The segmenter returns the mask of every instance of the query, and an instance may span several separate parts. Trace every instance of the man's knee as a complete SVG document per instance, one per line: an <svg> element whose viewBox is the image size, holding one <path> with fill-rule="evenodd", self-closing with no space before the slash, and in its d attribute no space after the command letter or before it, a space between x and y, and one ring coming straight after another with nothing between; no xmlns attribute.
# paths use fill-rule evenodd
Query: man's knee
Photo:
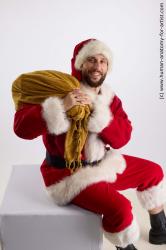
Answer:
<svg viewBox="0 0 166 250"><path fill-rule="evenodd" d="M152 162L150 166L149 171L148 177L151 178L152 182L153 180L153 185L157 185L163 178L164 177L164 173L162 168L159 164Z"/></svg>

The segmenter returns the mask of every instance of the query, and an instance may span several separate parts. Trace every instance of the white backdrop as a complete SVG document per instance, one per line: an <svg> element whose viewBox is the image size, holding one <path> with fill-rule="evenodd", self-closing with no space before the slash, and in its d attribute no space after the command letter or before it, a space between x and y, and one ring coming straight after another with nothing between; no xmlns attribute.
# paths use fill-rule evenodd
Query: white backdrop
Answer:
<svg viewBox="0 0 166 250"><path fill-rule="evenodd" d="M13 125L14 107L11 96L11 85L14 79L21 73L42 69L54 69L70 73L70 62L74 46L79 42L85 39L93 37L100 39L109 45L114 56L113 70L107 78L107 81L122 100L124 107L133 123L133 133L131 141L121 150L124 153L150 159L161 164L166 168L166 100L159 100L160 82L159 83L160 52L160 1L158 0L91 0L59 0L31 0L27 1L15 0L0 0L0 32L1 36L0 43L0 80L1 78L0 97L1 102L0 109L0 179L1 197L3 193L13 164L22 164L41 163L45 154L41 138L30 141L19 139L13 132Z"/></svg>

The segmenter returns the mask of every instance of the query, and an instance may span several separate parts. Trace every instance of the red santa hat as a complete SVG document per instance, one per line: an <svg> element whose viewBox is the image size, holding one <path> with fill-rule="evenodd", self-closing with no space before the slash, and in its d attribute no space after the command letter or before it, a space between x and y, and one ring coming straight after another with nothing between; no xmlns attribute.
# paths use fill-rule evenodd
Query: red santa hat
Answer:
<svg viewBox="0 0 166 250"><path fill-rule="evenodd" d="M96 39L92 39L94 38L86 40L85 40L76 45L74 49L73 56L72 60L71 61L72 75L76 77L79 80L81 80L81 65L83 64L87 57L93 56L97 54L101 54L108 59L108 71L110 71L111 67L112 57L110 49L102 42Z"/></svg>

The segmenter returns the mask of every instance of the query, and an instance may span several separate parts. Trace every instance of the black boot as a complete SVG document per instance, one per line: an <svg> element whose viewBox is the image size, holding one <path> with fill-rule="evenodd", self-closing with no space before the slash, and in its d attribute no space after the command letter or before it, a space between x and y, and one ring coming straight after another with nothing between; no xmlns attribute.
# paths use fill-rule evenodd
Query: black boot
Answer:
<svg viewBox="0 0 166 250"><path fill-rule="evenodd" d="M161 213L155 214L150 214L150 220L151 228L149 234L149 242L153 244L159 245L164 244L166 244L166 219L164 211L159 212Z"/></svg>
<svg viewBox="0 0 166 250"><path fill-rule="evenodd" d="M133 244L132 244L128 245L128 246L124 248L120 247L117 247L116 246L117 250L137 250Z"/></svg>

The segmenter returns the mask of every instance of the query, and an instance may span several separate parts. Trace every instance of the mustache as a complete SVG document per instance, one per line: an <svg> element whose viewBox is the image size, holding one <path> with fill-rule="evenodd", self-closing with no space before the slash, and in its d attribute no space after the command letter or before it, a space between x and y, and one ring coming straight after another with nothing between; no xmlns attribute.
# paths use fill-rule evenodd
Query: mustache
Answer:
<svg viewBox="0 0 166 250"><path fill-rule="evenodd" d="M91 70L93 71L88 71L88 73L98 73L102 75L104 74L100 71L98 70Z"/></svg>

